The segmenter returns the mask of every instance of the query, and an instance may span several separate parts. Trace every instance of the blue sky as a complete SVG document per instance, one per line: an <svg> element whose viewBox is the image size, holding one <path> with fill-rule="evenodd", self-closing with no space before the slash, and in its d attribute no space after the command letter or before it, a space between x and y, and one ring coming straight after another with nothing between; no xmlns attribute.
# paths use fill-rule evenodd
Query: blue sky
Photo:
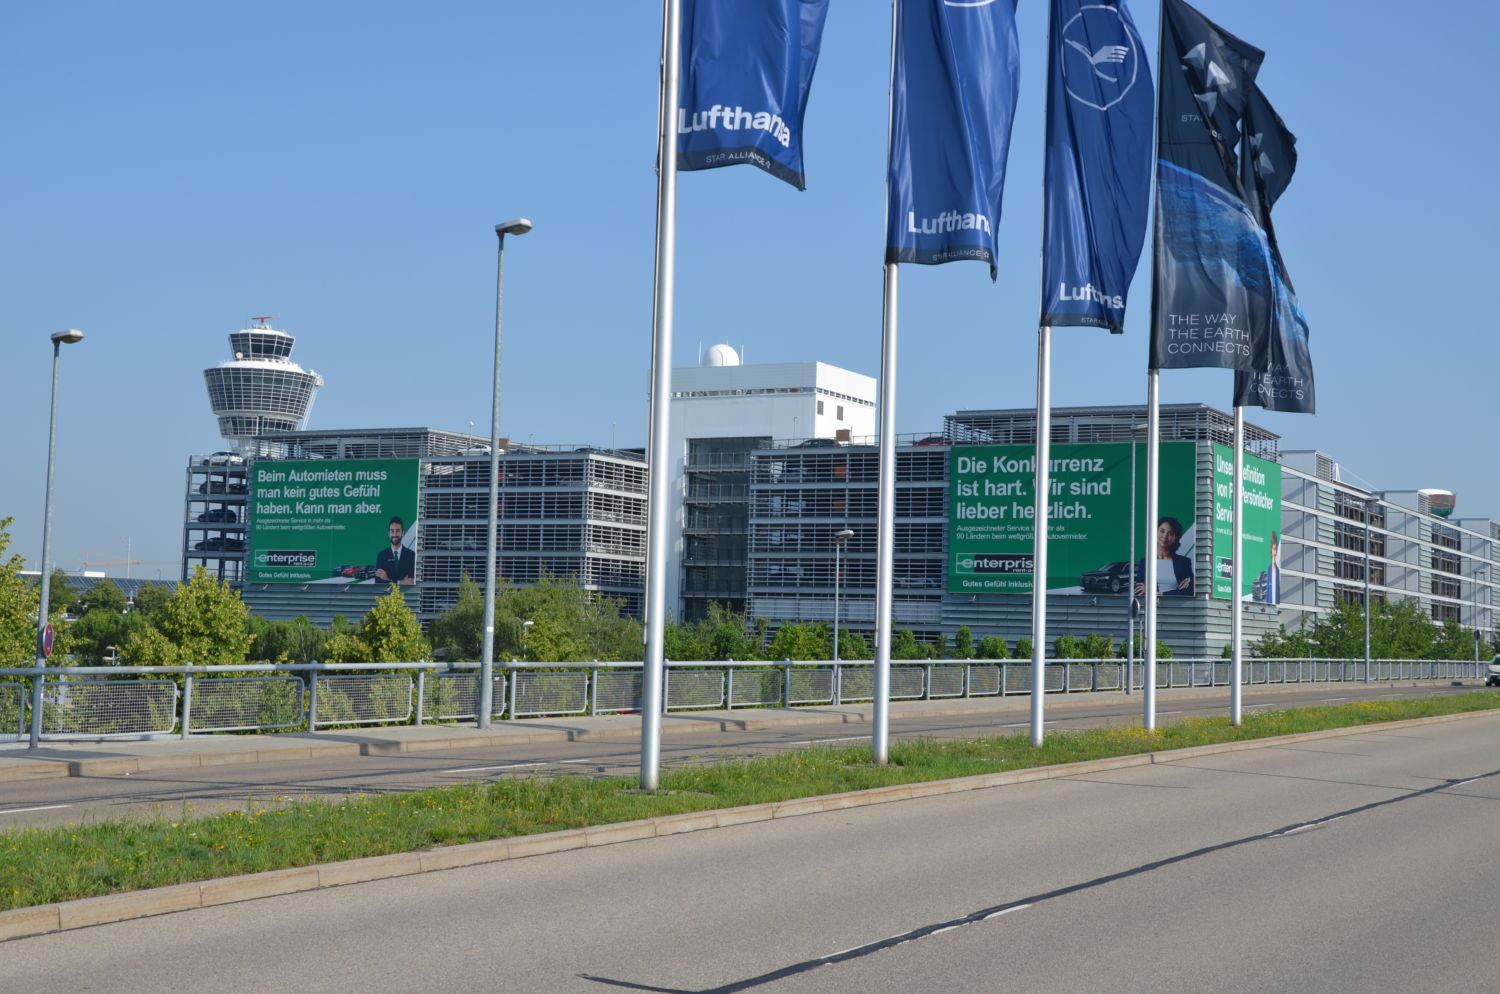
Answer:
<svg viewBox="0 0 1500 994"><path fill-rule="evenodd" d="M5 205L0 240L0 331L6 430L0 438L0 517L14 516L12 551L39 558L51 331L77 326L89 337L63 352L54 561L142 559L134 575L177 577L187 455L222 449L200 371L228 357L227 335L262 313L299 338L296 359L327 377L313 414L313 428L488 425L496 220L528 215L536 231L507 245L502 434L543 443L645 444L655 203L654 152L661 5L648 1L388 3L58 3L16 6L0 39ZM1276 209L1279 240L1312 328L1320 414L1246 416L1283 435L1283 448L1320 448L1377 490L1442 486L1459 493L1458 515L1500 517L1494 437L1496 344L1487 305L1500 213L1491 179L1498 156L1489 43L1500 35L1500 5L1484 0L1419 5L1339 0L1201 0L1206 15L1268 52L1260 83L1300 141L1299 173ZM878 0L833 0L806 124L806 193L744 166L681 176L676 366L720 340L744 348L748 362L819 360L878 373L890 8ZM1020 2L1021 86L1001 227L998 283L977 263L902 269L899 431L934 432L952 409L1033 405L1045 78L1045 3ZM1124 337L1071 328L1054 337L1054 403L1143 403L1150 267L1138 270ZM1229 405L1230 373L1198 370L1163 373L1163 400ZM1133 2L1134 17L1154 52L1157 5Z"/></svg>

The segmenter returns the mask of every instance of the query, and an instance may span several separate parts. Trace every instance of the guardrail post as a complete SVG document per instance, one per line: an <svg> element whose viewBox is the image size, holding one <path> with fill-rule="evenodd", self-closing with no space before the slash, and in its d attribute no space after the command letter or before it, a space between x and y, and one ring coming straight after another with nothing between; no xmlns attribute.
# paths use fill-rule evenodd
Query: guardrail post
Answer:
<svg viewBox="0 0 1500 994"><path fill-rule="evenodd" d="M791 692L792 670L789 660L786 660L783 669L784 678L783 683L783 687L782 704L783 708L791 708L790 696Z"/></svg>
<svg viewBox="0 0 1500 994"><path fill-rule="evenodd" d="M662 670L661 711L664 714L670 712L670 698L669 694L670 680L670 667L664 662Z"/></svg>
<svg viewBox="0 0 1500 994"><path fill-rule="evenodd" d="M414 725L419 726L423 725L425 697L425 681L426 671L418 668L416 684L416 703L414 719Z"/></svg>
<svg viewBox="0 0 1500 994"><path fill-rule="evenodd" d="M313 733L316 729L318 673L317 669L311 669L309 673L308 718L308 730Z"/></svg>
<svg viewBox="0 0 1500 994"><path fill-rule="evenodd" d="M730 665L726 667L726 710L732 710L734 706L733 690L734 684L734 667ZM728 661L732 663L732 659Z"/></svg>
<svg viewBox="0 0 1500 994"><path fill-rule="evenodd" d="M930 700L932 671L935 664L929 662L923 666L923 690L922 699L926 700Z"/></svg>
<svg viewBox="0 0 1500 994"><path fill-rule="evenodd" d="M179 739L185 740L189 738L189 733L191 717L191 702L194 679L191 673L191 665L189 662L189 671L184 680L181 719L182 726Z"/></svg>
<svg viewBox="0 0 1500 994"><path fill-rule="evenodd" d="M508 674L510 703L509 708L510 719L515 720L517 716L519 674L520 672L516 665L514 658Z"/></svg>

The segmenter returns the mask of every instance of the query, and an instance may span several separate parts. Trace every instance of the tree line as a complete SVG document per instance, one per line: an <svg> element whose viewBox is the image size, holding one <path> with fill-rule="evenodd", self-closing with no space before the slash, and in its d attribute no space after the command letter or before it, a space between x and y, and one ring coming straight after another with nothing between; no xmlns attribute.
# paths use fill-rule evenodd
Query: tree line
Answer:
<svg viewBox="0 0 1500 994"><path fill-rule="evenodd" d="M480 586L465 576L454 605L433 620L425 634L399 588L394 586L359 620L336 617L323 629L304 616L291 621L271 621L251 615L237 591L198 568L189 580L174 587L143 586L131 605L113 582L98 583L76 596L62 572L54 573L49 614L57 634L54 656L83 665L233 665L239 663L474 661L482 656L484 597ZM501 587L495 599L494 659L533 662L635 661L645 656L641 622L623 613L618 601L583 590L574 579L543 576L534 585ZM676 661L764 661L832 659L833 629L822 622L786 622L773 629L767 619L751 619L715 603L701 620L669 623L664 633L665 658ZM1374 605L1371 616L1372 658L1463 659L1474 653L1474 633L1451 622L1435 625L1412 600ZM1347 604L1302 629L1269 634L1247 645L1247 654L1259 657L1363 658L1363 608ZM0 665L25 666L34 658L39 589L20 575L25 563L19 555L4 557L10 542L7 519L0 519ZM896 660L1030 659L1033 642L1023 636L1013 645L995 633L979 636L963 625L951 639L919 640L909 628L893 633L891 655ZM1061 635L1051 645L1053 659L1092 659L1124 657L1128 648L1107 635ZM865 633L840 628L837 653L842 660L870 660L874 651ZM1500 651L1499 640L1479 644L1484 659ZM1159 658L1170 658L1170 648L1158 641Z"/></svg>

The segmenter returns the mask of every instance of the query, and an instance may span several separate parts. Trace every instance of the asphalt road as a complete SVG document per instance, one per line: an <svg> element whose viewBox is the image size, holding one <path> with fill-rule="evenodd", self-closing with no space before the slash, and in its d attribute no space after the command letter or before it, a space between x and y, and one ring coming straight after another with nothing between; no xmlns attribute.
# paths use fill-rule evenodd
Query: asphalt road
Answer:
<svg viewBox="0 0 1500 994"><path fill-rule="evenodd" d="M785 819L221 906L0 943L3 988L26 992L329 991L638 992L1028 992L1479 992L1496 990L1493 921L1500 869L1489 853L1500 807L1500 714L1413 728L1376 730L1332 739Z"/></svg>
<svg viewBox="0 0 1500 994"><path fill-rule="evenodd" d="M432 786L511 776L564 773L637 777L640 741L634 738L462 749L205 767L131 774L0 783L0 828L51 825L136 815L202 816L252 806L272 806L303 798L337 799L353 795L414 790ZM829 723L747 731L711 731L662 737L662 764L668 766L758 755L820 743L855 744L869 740L861 728L830 718ZM923 716L892 709L892 737L948 739L1023 732L1030 726L1027 697L996 701L996 709L963 715ZM1472 692L1477 686L1375 686L1251 687L1243 697L1246 710L1303 706L1358 700ZM1141 724L1140 695L1101 694L1048 699L1047 726L1055 730ZM1158 695L1158 720L1161 725L1193 715L1221 715L1227 712L1227 688L1221 694L1190 696L1165 692Z"/></svg>

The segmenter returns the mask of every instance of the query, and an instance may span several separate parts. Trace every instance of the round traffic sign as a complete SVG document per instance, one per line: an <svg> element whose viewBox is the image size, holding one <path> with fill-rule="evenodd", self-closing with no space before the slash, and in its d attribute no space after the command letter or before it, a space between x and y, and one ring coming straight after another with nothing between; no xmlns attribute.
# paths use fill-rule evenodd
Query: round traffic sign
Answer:
<svg viewBox="0 0 1500 994"><path fill-rule="evenodd" d="M52 653L54 646L55 635L53 627L50 623L45 625L42 631L40 640L41 646L41 652L44 658L48 658Z"/></svg>

